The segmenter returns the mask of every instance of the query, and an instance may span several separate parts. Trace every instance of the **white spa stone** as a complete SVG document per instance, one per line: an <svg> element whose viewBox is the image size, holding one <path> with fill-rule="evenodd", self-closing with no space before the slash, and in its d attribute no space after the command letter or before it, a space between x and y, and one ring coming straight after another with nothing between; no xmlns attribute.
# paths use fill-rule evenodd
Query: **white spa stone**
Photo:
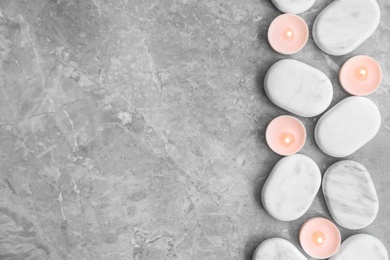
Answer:
<svg viewBox="0 0 390 260"><path fill-rule="evenodd" d="M350 155L370 141L377 133L380 127L381 121L381 115L376 105L371 101L364 97L355 97L348 97L341 101L323 115L317 123L315 130L315 139L320 149L325 153L334 157L344 157Z"/></svg>
<svg viewBox="0 0 390 260"><path fill-rule="evenodd" d="M290 13L299 14L304 12L311 8L315 2L315 0L272 0L272 2L279 11L286 13Z"/></svg>
<svg viewBox="0 0 390 260"><path fill-rule="evenodd" d="M380 18L380 9L376 0L338 0L333 2L322 11L317 17L313 26L313 39L321 50L328 54L338 56L348 54L354 50L374 33L379 24Z"/></svg>
<svg viewBox="0 0 390 260"><path fill-rule="evenodd" d="M364 228L371 224L377 216L379 205L377 194L369 172L362 164L351 160L344 160L331 165L324 174L322 188L326 203L333 219L340 225L345 228L354 230Z"/></svg>
<svg viewBox="0 0 390 260"><path fill-rule="evenodd" d="M284 239L280 238L272 238L262 242L255 251L252 259L255 260L307 260L307 258L290 242Z"/></svg>
<svg viewBox="0 0 390 260"><path fill-rule="evenodd" d="M302 62L291 59L284 59L273 64L266 74L264 82L264 89L269 99L276 105L294 114L305 117L311 117L316 116L325 111L330 104L332 99L333 93L332 85L329 79L324 73L317 69Z"/></svg>
<svg viewBox="0 0 390 260"><path fill-rule="evenodd" d="M358 234L348 238L342 243L339 251L332 257L328 260L388 260L388 254L386 248L380 240L370 235L366 234Z"/></svg>
<svg viewBox="0 0 390 260"><path fill-rule="evenodd" d="M302 216L308 210L314 199L321 185L321 174L319 168L315 162L307 156L300 154L297 154L282 158L274 167L264 185L262 191L262 203L266 211L273 217L282 221L290 221L295 220Z"/></svg>

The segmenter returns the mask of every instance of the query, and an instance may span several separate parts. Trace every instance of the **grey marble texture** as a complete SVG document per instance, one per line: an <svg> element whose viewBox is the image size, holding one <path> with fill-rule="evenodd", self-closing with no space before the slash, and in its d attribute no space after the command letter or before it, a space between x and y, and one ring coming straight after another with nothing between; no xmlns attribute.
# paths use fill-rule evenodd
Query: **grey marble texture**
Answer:
<svg viewBox="0 0 390 260"><path fill-rule="evenodd" d="M256 248L253 258L253 260L266 260L264 259L271 260L308 260L292 243L285 239L279 238L272 238L264 241Z"/></svg>
<svg viewBox="0 0 390 260"><path fill-rule="evenodd" d="M369 172L362 164L351 160L343 160L331 165L326 171L323 179L322 188L327 205L333 219L340 225L346 228L355 230L364 228L371 224L375 219L378 212L379 206L378 197Z"/></svg>
<svg viewBox="0 0 390 260"><path fill-rule="evenodd" d="M287 57L273 52L267 41L267 29L272 20L280 13L269 0L173 0L169 1L119 0L0 0L0 100L0 249L2 259L91 259L95 260L224 259L250 260L257 246L267 238L280 237L290 240L299 250L298 233L303 222L313 216L330 217L321 190L306 214L294 222L281 222L267 215L260 202L261 189L269 173L280 158L267 147L264 136L266 126L275 116L288 113L271 103L263 91L264 75L273 63ZM379 238L389 251L390 179L390 61L388 57L390 42L390 3L386 0L379 0L382 15L378 30L353 53L340 57L327 56L317 48L311 36L303 51L291 56L323 71L331 80L334 90L332 106L348 95L340 87L337 77L340 65L353 55L360 54L372 55L381 64L384 75L382 86L369 97L379 108L382 114L380 131L371 142L349 157L369 168L381 204L376 221L363 231ZM324 154L316 145L314 139L314 126L319 117L302 119L309 137L302 151L316 161L322 172L337 160ZM316 15L333 0L317 0L311 9L302 14L311 29ZM355 233L341 228L343 239Z"/></svg>
<svg viewBox="0 0 390 260"><path fill-rule="evenodd" d="M371 139L375 137L381 126L381 114L376 104L366 97L352 96L341 101L320 117L315 129L315 137L317 144L323 152L331 156L339 158L349 156L368 143Z"/></svg>
<svg viewBox="0 0 390 260"><path fill-rule="evenodd" d="M381 16L380 8L376 0L338 0L333 2L322 11L316 18L313 28L313 36L316 43L321 50L331 55L344 55L349 53L354 50L375 32L379 24Z"/></svg>
<svg viewBox="0 0 390 260"><path fill-rule="evenodd" d="M328 77L321 71L311 66L297 60L291 59L284 59L273 64L266 74L264 82L264 89L267 96L274 104L294 114L304 117L313 117L322 113L327 109L331 102L333 97L333 87Z"/></svg>
<svg viewBox="0 0 390 260"><path fill-rule="evenodd" d="M292 221L297 219L304 215L310 207L313 201L316 196L321 185L321 173L317 164L308 156L301 154L296 154L282 158L276 165L275 165L268 177L263 187L261 196L262 204L267 212L273 217L281 221Z"/></svg>

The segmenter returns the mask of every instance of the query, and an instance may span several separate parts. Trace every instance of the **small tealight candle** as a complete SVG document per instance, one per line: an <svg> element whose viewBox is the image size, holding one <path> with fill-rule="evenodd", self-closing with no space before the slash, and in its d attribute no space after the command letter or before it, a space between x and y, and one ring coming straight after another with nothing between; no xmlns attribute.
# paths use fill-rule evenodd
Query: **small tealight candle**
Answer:
<svg viewBox="0 0 390 260"><path fill-rule="evenodd" d="M292 54L296 53L302 49L305 45L308 39L308 33L309 35L308 27L305 21L300 17L296 15L287 13L280 15L273 20L268 30L268 40L272 48L277 52L284 54Z"/></svg>
<svg viewBox="0 0 390 260"><path fill-rule="evenodd" d="M352 95L361 96L368 95L372 93L380 86L382 79L382 71L380 66L376 60L368 56L364 55L359 55L352 58L345 62L341 68L339 76L340 83L343 88L347 92Z"/></svg>
<svg viewBox="0 0 390 260"><path fill-rule="evenodd" d="M283 155L292 155L296 153L301 150L305 142L306 138L306 131L304 126L300 120L292 116L284 115L276 118L271 121L268 126L266 130L266 141L269 147L276 153Z"/></svg>
<svg viewBox="0 0 390 260"><path fill-rule="evenodd" d="M303 224L300 230L299 237L300 243L305 252L313 258L322 259L330 258L332 256L339 250L341 242L341 237L340 232L334 223L329 220L325 218L320 217L316 217L308 220Z"/></svg>

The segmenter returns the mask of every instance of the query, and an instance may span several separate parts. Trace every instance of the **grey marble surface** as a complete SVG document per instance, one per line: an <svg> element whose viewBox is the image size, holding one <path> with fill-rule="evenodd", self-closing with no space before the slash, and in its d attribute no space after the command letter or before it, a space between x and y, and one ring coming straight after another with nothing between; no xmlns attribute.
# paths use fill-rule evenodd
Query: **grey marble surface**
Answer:
<svg viewBox="0 0 390 260"><path fill-rule="evenodd" d="M266 34L269 24L280 12L267 0L176 0L168 1L148 0L31 0L0 0L0 154L0 259L133 259L137 260L180 259L250 259L258 244L268 238L282 236L298 246L298 234L301 223L313 216L329 216L321 190L307 214L294 222L281 222L269 216L260 204L261 189L271 169L280 158L267 147L264 138L265 127L275 116L286 113L268 100L263 90L262 81L267 70L275 62L286 57L273 52L267 42ZM380 0L382 18L378 29L371 38L348 56L334 57L323 54L315 45L311 36L304 50L292 57L320 69L331 79L334 89L333 105L347 96L338 83L337 76L340 65L354 54L372 55L382 65L384 76L383 84L376 93L369 96L378 106L382 114L381 130L371 142L348 158L361 162L369 170L378 193L380 206L378 216L374 223L362 231L378 237L389 250L390 180L390 62L389 58L390 34L390 1ZM316 145L313 133L317 118L301 118L307 128L308 139L302 151L317 162L322 172L337 160L322 153ZM311 9L302 15L311 29L316 15L332 0L317 0ZM343 239L355 233L341 228Z"/></svg>

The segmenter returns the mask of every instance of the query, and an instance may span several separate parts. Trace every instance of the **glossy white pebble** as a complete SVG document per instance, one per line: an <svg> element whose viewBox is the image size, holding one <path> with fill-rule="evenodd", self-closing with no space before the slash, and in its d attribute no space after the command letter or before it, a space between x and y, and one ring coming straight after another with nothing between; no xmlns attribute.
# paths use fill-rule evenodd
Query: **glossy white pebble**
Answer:
<svg viewBox="0 0 390 260"><path fill-rule="evenodd" d="M337 0L328 5L317 17L313 26L313 38L318 47L327 54L339 56L347 54L353 51L373 34L379 25L380 19L380 9L376 0Z"/></svg>
<svg viewBox="0 0 390 260"><path fill-rule="evenodd" d="M315 2L315 0L301 0L297 1L285 0L272 0L272 2L279 11L286 13L290 13L299 14L304 12L311 8Z"/></svg>
<svg viewBox="0 0 390 260"><path fill-rule="evenodd" d="M263 187L261 200L266 211L273 217L282 221L290 221L295 220L304 215L312 203L321 185L321 174L318 165L311 159L307 156L300 154L296 154L294 155L282 158L274 167L266 181Z"/></svg>
<svg viewBox="0 0 390 260"><path fill-rule="evenodd" d="M348 238L342 243L339 252L328 260L388 260L388 254L386 248L380 240L370 235L366 234L358 234Z"/></svg>
<svg viewBox="0 0 390 260"><path fill-rule="evenodd" d="M290 242L284 239L280 238L272 238L262 242L255 251L252 259L255 260L307 260L307 258Z"/></svg>
<svg viewBox="0 0 390 260"><path fill-rule="evenodd" d="M345 228L354 230L364 228L371 224L377 216L379 205L377 193L370 175L367 169L360 163L350 160L345 160L336 163L330 166L325 173L323 179L322 188L326 203L333 219L340 225Z"/></svg>
<svg viewBox="0 0 390 260"><path fill-rule="evenodd" d="M315 128L315 139L320 149L325 153L334 157L344 157L350 155L370 141L377 133L380 127L381 121L381 116L379 110L375 104L367 98L353 96L355 97L348 97L341 101L328 111L319 119Z"/></svg>
<svg viewBox="0 0 390 260"><path fill-rule="evenodd" d="M264 82L264 89L269 99L276 105L294 114L305 117L313 117L319 115L327 109L331 102L333 95L333 90L332 85L328 77L321 71L311 66L299 61L291 59L284 59L273 64L266 74Z"/></svg>

